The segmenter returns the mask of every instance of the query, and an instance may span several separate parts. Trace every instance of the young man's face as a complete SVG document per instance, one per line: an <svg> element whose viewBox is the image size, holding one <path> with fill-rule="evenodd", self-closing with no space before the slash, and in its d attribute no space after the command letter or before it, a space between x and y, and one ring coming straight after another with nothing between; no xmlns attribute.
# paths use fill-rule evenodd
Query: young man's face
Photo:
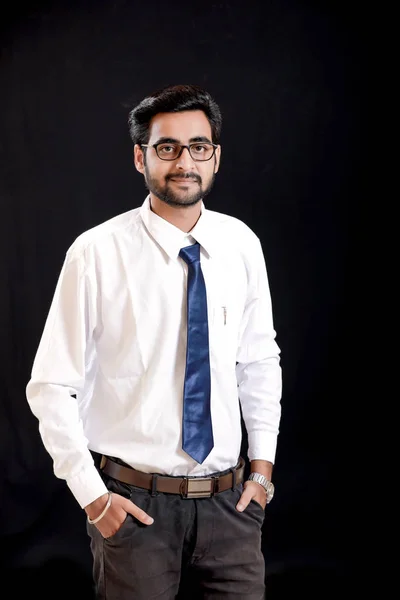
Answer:
<svg viewBox="0 0 400 600"><path fill-rule="evenodd" d="M194 150L200 157L203 150L202 143L212 143L212 137L211 126L204 112L199 110L174 113L159 113L150 121L150 136L147 148L142 149L136 144L135 149L135 163L137 170L144 174L146 185L151 193L159 199L170 205L178 207L187 206L192 206L197 203L210 192L219 167L220 157L220 146L216 150L215 155L208 161L196 161L189 153L188 149L183 149L181 156L173 160L162 160L158 155L153 145L162 142L162 154L169 159L169 154L174 151L177 143L187 145L196 143Z"/></svg>

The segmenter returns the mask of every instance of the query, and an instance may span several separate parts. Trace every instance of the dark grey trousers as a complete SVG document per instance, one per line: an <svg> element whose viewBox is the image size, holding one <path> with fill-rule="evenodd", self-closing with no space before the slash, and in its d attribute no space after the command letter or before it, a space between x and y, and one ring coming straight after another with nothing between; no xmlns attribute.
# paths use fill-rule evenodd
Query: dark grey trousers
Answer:
<svg viewBox="0 0 400 600"><path fill-rule="evenodd" d="M154 518L154 523L146 527L129 514L118 532L105 540L94 525L87 524L93 558L93 572L96 596L100 600L166 600L199 598L210 600L261 600L265 598L264 578L265 574L265 563L261 548L261 529L264 518L263 508L253 500L243 513L239 513L235 507L239 499L243 486L217 494L213 498L184 499L177 495L159 493L154 497L146 490L121 483L103 475L104 479L109 490L128 498ZM181 591L183 579L185 583L185 592Z"/></svg>

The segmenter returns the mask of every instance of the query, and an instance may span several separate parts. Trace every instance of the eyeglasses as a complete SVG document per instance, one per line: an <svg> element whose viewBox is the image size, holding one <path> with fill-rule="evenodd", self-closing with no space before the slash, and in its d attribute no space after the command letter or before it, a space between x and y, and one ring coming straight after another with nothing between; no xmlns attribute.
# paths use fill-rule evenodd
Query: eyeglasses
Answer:
<svg viewBox="0 0 400 600"><path fill-rule="evenodd" d="M144 144L140 146L146 148L150 147L154 148L159 158L165 161L172 161L177 159L181 156L184 149L188 149L190 155L193 160L201 162L210 160L214 155L218 145L210 143L201 142L197 142L188 145L184 145L175 143L158 143L151 146Z"/></svg>

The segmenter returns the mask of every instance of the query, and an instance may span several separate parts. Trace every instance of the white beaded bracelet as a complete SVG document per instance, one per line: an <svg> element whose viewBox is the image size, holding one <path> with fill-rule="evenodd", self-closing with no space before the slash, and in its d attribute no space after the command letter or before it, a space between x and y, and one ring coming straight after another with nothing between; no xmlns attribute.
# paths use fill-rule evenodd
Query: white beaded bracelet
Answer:
<svg viewBox="0 0 400 600"><path fill-rule="evenodd" d="M112 499L112 493L110 492L108 492L108 499L104 509L98 517L92 520L87 515L87 520L89 524L94 524L101 520L111 505Z"/></svg>

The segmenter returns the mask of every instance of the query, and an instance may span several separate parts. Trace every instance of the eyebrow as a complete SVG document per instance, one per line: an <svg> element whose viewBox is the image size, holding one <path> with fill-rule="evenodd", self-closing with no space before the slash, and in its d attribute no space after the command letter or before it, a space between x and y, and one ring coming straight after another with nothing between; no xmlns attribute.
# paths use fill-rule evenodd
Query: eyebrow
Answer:
<svg viewBox="0 0 400 600"><path fill-rule="evenodd" d="M165 143L172 143L181 144L180 140L170 137L162 137L157 140L156 144ZM207 136L198 136L190 138L189 143L203 142L206 143L212 143Z"/></svg>

